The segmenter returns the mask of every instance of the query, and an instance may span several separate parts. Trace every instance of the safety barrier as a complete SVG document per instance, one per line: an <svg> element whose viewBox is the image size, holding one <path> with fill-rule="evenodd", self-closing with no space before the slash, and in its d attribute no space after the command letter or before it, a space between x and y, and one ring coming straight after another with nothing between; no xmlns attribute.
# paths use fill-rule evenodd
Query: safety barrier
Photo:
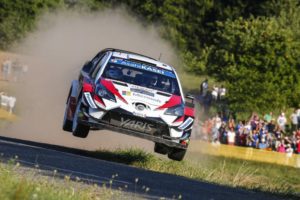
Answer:
<svg viewBox="0 0 300 200"><path fill-rule="evenodd" d="M290 157L285 153L282 153L271 151L260 149L256 149L248 147L233 146L220 144L213 144L208 142L197 140L192 140L189 147L189 151L218 156L230 157L234 158L241 159L256 161L270 163L274 163L293 167L300 168L300 155L294 154Z"/></svg>
<svg viewBox="0 0 300 200"><path fill-rule="evenodd" d="M0 108L0 120L12 121L16 121L17 119L16 115L12 114L7 111Z"/></svg>

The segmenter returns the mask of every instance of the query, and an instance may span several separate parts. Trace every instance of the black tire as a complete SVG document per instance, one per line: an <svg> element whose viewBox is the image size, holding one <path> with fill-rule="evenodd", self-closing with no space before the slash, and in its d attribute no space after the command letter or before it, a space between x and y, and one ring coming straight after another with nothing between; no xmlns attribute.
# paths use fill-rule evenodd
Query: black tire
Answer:
<svg viewBox="0 0 300 200"><path fill-rule="evenodd" d="M173 159L171 160L182 161L186 153L186 149L175 148L171 148L173 149L168 153L168 158Z"/></svg>
<svg viewBox="0 0 300 200"><path fill-rule="evenodd" d="M63 127L61 128L65 131L72 132L72 128L73 122L72 120L67 119L67 113L69 109L70 97L71 96L69 96L67 101L65 110L63 122Z"/></svg>
<svg viewBox="0 0 300 200"><path fill-rule="evenodd" d="M80 97L76 107L76 111L75 111L73 120L72 129L73 136L82 138L86 138L88 135L90 128L90 126L79 123L78 122L78 114L80 110L82 103L81 104L81 99Z"/></svg>
<svg viewBox="0 0 300 200"><path fill-rule="evenodd" d="M166 146L166 145L158 143L155 143L154 150L155 152L161 154L166 155L169 151L169 147Z"/></svg>

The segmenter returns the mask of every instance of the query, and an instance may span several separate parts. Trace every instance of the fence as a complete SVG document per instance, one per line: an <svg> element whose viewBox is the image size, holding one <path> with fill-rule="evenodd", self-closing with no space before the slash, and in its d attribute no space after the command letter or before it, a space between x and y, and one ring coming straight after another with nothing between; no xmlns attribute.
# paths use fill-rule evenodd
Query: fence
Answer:
<svg viewBox="0 0 300 200"><path fill-rule="evenodd" d="M244 147L225 145L220 144L218 145L198 140L192 140L190 145L189 147L189 151L193 152L197 152L206 154L218 156L233 157L233 158L249 160L270 163L274 163L293 167L300 168L300 155L294 154L290 157L288 157L286 153L281 153L259 149Z"/></svg>

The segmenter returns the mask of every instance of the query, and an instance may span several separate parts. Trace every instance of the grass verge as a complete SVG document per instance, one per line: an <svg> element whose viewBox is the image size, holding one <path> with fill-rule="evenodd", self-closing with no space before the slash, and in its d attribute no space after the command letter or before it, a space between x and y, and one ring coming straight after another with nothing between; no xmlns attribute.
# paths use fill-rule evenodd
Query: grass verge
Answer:
<svg viewBox="0 0 300 200"><path fill-rule="evenodd" d="M287 196L296 199L300 197L300 169L273 164L264 163L252 161L247 161L239 159L201 154L198 153L194 155L188 153L186 160L179 162L157 157L151 154L138 149L128 149L124 150L109 151L103 150L90 153L95 157L110 161L117 162L150 170L182 176L194 179L223 185L267 192L275 194Z"/></svg>
<svg viewBox="0 0 300 200"><path fill-rule="evenodd" d="M32 200L36 199L51 200L59 200L57 199L71 200L110 199L118 199L122 194L119 190L115 191L108 187L95 185L87 186L79 181L81 180L71 181L67 175L64 179L55 177L55 171L52 177L43 176L38 174L37 169L31 170L26 170L18 165L21 164L12 162L9 164L0 163L0 199L3 200L9 199L22 200L30 199Z"/></svg>

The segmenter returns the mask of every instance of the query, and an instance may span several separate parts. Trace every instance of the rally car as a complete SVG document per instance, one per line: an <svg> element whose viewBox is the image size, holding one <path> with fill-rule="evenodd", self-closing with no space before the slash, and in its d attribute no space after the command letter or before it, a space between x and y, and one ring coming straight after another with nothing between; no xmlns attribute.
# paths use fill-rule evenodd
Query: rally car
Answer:
<svg viewBox="0 0 300 200"><path fill-rule="evenodd" d="M98 130L107 129L150 140L155 142L154 151L161 154L167 154L170 159L181 161L183 159L189 143L194 119L194 108L193 99L190 95L184 97L179 80L174 68L155 59L139 54L122 50L109 48L101 51L91 60L84 65L77 80L73 80L71 86L67 99L65 113L63 123L63 130L71 132L77 137L86 138L90 130Z"/></svg>

